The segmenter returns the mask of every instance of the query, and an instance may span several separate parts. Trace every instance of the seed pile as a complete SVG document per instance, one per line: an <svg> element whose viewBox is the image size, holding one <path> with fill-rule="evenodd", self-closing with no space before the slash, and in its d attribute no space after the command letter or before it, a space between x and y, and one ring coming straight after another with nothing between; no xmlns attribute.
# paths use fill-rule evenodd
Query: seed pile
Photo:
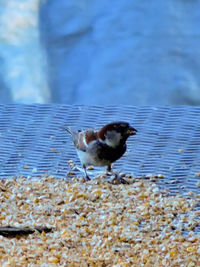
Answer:
<svg viewBox="0 0 200 267"><path fill-rule="evenodd" d="M161 191L153 181L134 178L129 178L130 185L113 185L107 182L101 177L85 183L81 182L78 178L73 178L71 182L51 177L46 177L39 179L26 179L22 177L0 180L0 226L35 227L43 226L53 228L51 233L36 232L29 236L12 238L0 237L0 265L4 267L17 266L125 266L168 266L193 267L200 266L200 234L194 232L195 228L199 222L200 211L194 208L199 204L200 195L184 197L179 195L171 196L165 191Z"/></svg>

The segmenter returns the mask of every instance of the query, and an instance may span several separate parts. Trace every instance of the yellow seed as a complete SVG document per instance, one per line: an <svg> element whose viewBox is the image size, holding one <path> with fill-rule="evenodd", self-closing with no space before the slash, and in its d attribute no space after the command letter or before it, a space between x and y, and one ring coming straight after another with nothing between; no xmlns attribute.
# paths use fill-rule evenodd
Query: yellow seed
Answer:
<svg viewBox="0 0 200 267"><path fill-rule="evenodd" d="M96 196L100 197L102 195L102 191L101 190L97 190L93 192Z"/></svg>
<svg viewBox="0 0 200 267"><path fill-rule="evenodd" d="M103 233L105 238L107 238L109 235L107 231L103 231L105 232Z"/></svg>
<svg viewBox="0 0 200 267"><path fill-rule="evenodd" d="M145 262L145 266L148 266L146 267L151 266L152 266L153 263L151 259L148 259L146 263Z"/></svg>
<svg viewBox="0 0 200 267"><path fill-rule="evenodd" d="M113 220L111 224L112 226L117 225L117 221L115 220Z"/></svg>
<svg viewBox="0 0 200 267"><path fill-rule="evenodd" d="M9 199L9 195L5 193L4 196L6 199Z"/></svg>
<svg viewBox="0 0 200 267"><path fill-rule="evenodd" d="M26 202L23 207L25 209L29 209L29 206Z"/></svg>
<svg viewBox="0 0 200 267"><path fill-rule="evenodd" d="M125 242L127 239L125 237L121 237L120 240L120 242Z"/></svg>
<svg viewBox="0 0 200 267"><path fill-rule="evenodd" d="M70 235L65 229L62 233L61 237L63 238L70 237Z"/></svg>
<svg viewBox="0 0 200 267"><path fill-rule="evenodd" d="M90 232L88 227L84 227L84 232L89 233Z"/></svg>
<svg viewBox="0 0 200 267"><path fill-rule="evenodd" d="M117 217L116 214L112 213L114 214L111 214L110 219L114 219L113 220L115 219L116 221Z"/></svg>
<svg viewBox="0 0 200 267"><path fill-rule="evenodd" d="M3 220L6 218L5 215L0 215L0 219Z"/></svg>
<svg viewBox="0 0 200 267"><path fill-rule="evenodd" d="M39 199L37 198L35 198L34 203L37 203L35 204L39 203Z"/></svg>
<svg viewBox="0 0 200 267"><path fill-rule="evenodd" d="M68 188L67 193L71 193L72 191L73 190L69 189Z"/></svg>
<svg viewBox="0 0 200 267"><path fill-rule="evenodd" d="M184 211L187 211L187 207L183 206L180 208Z"/></svg>
<svg viewBox="0 0 200 267"><path fill-rule="evenodd" d="M140 195L139 194L139 199L144 199L148 197L145 193Z"/></svg>
<svg viewBox="0 0 200 267"><path fill-rule="evenodd" d="M188 246L186 250L189 252L196 252L197 251L195 247L193 247L189 246L189 248Z"/></svg>
<svg viewBox="0 0 200 267"><path fill-rule="evenodd" d="M59 258L57 257L50 257L49 260L50 263L59 263Z"/></svg>
<svg viewBox="0 0 200 267"><path fill-rule="evenodd" d="M169 253L171 257L175 257L176 256L176 252L174 250L170 250Z"/></svg>
<svg viewBox="0 0 200 267"><path fill-rule="evenodd" d="M93 166L89 166L88 169L89 170L94 170L94 167Z"/></svg>
<svg viewBox="0 0 200 267"><path fill-rule="evenodd" d="M88 199L88 195L84 193L79 193L81 194L75 194L73 195L77 197L75 198L79 198ZM75 193L76 193L76 192L75 191Z"/></svg>
<svg viewBox="0 0 200 267"><path fill-rule="evenodd" d="M44 231L40 234L44 237L46 236L46 233Z"/></svg>

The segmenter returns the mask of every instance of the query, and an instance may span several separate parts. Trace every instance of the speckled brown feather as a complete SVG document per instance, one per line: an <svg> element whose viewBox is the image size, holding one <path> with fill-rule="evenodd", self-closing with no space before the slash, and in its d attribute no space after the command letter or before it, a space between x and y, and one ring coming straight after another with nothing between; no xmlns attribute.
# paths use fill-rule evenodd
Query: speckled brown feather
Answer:
<svg viewBox="0 0 200 267"><path fill-rule="evenodd" d="M85 146L91 144L89 143L98 139L98 137L97 132L92 131L94 130L89 130L87 131L82 131L78 132L78 138L76 138L76 142L74 142L76 148L80 150L85 151L87 150L87 146Z"/></svg>
<svg viewBox="0 0 200 267"><path fill-rule="evenodd" d="M85 135L85 140L88 145L89 143L98 139L98 135L97 132L92 131L94 130L90 130L86 132Z"/></svg>

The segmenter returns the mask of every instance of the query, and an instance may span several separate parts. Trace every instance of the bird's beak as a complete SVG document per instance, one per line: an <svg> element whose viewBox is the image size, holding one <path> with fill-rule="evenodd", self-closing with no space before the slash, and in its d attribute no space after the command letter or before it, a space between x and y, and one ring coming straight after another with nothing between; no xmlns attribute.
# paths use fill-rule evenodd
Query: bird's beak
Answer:
<svg viewBox="0 0 200 267"><path fill-rule="evenodd" d="M136 134L137 130L132 127L129 127L129 130L128 128L127 133L129 136L134 135Z"/></svg>

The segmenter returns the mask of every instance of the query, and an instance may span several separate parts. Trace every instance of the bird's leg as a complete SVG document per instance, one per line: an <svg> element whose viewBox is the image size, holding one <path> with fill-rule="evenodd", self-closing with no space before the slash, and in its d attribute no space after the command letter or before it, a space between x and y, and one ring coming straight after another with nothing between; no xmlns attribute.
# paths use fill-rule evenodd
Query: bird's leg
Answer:
<svg viewBox="0 0 200 267"><path fill-rule="evenodd" d="M87 173L86 165L83 164L83 168L85 173L85 181L89 181L90 179Z"/></svg>
<svg viewBox="0 0 200 267"><path fill-rule="evenodd" d="M112 165L110 165L112 164L108 165L106 171L106 175L109 176L112 174Z"/></svg>
<svg viewBox="0 0 200 267"><path fill-rule="evenodd" d="M120 176L119 172L114 172L112 169L111 172L113 176L114 174L114 177L111 182L113 184L129 184L129 182L124 179Z"/></svg>
<svg viewBox="0 0 200 267"><path fill-rule="evenodd" d="M107 172L111 172L112 168L111 164L107 166Z"/></svg>

